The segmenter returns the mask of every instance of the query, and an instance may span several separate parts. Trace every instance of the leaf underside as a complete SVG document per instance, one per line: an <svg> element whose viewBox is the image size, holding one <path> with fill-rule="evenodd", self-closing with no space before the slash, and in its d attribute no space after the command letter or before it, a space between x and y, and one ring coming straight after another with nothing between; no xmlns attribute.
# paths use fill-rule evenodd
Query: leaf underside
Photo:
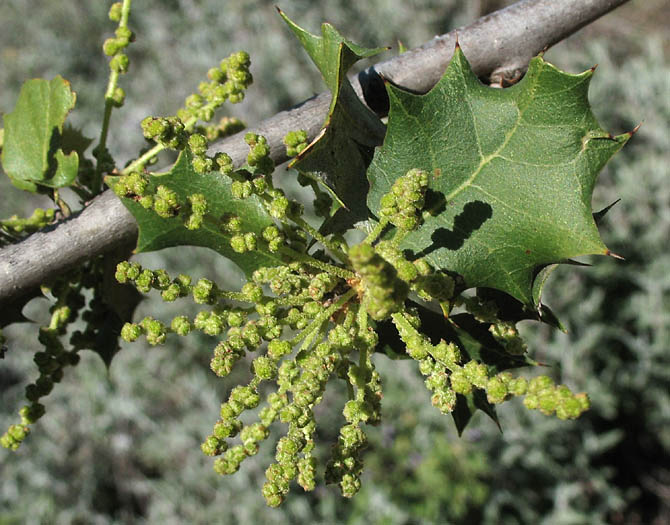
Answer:
<svg viewBox="0 0 670 525"><path fill-rule="evenodd" d="M587 92L593 69L577 75L562 72L539 57L531 60L527 74L518 84L506 89L491 88L480 83L458 47L453 58L439 83L426 95L414 95L387 83L390 105L388 131L383 146L378 149L368 171L371 187L367 203L373 215L379 213L381 197L388 192L396 179L411 169L420 168L430 173L425 224L402 239L401 247L414 258L423 257L435 267L461 274L468 287L488 287L506 292L526 305L538 307L542 285L549 272L541 269L581 255L609 253L597 230L591 207L592 192L598 173L615 152L631 137L630 132L614 138L600 127L590 109Z"/></svg>

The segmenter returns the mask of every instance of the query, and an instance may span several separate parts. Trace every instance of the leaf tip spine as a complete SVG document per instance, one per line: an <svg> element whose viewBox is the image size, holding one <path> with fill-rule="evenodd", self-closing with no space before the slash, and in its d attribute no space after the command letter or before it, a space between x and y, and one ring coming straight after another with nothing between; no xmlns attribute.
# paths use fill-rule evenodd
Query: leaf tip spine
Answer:
<svg viewBox="0 0 670 525"><path fill-rule="evenodd" d="M605 255L612 257L616 259L625 261L625 259L624 257L613 252L606 248Z"/></svg>

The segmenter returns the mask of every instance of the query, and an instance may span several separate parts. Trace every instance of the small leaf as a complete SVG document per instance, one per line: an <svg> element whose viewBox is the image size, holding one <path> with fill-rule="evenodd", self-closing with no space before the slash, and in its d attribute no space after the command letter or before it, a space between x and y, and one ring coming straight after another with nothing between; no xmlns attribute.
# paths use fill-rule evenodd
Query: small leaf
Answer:
<svg viewBox="0 0 670 525"><path fill-rule="evenodd" d="M474 389L472 393L466 397L472 397L472 402L476 408L480 410L490 418L496 425L502 434L502 429L497 414L495 405L494 405L488 401L487 395L482 389Z"/></svg>
<svg viewBox="0 0 670 525"><path fill-rule="evenodd" d="M278 9L280 15L289 26L320 71L330 91L335 93L346 80L346 71L360 59L375 56L389 48L365 48L345 39L331 24L325 23L321 25L322 37L317 36L310 33L301 28L288 18L284 12Z"/></svg>
<svg viewBox="0 0 670 525"><path fill-rule="evenodd" d="M68 186L73 182L77 175L79 162L78 154L76 152L72 152L67 156L60 148L55 154L55 158L57 163L57 167L55 173L51 179L40 183L46 186L56 188Z"/></svg>
<svg viewBox="0 0 670 525"><path fill-rule="evenodd" d="M549 277L558 266L558 264L548 264L548 265L541 267L538 271L533 281L533 286L532 290L533 302L536 304L540 304L542 295L542 291L544 286L546 282Z"/></svg>
<svg viewBox="0 0 670 525"><path fill-rule="evenodd" d="M527 74L518 84L503 90L481 85L461 51L458 47L443 77L429 93L415 96L387 83L390 102L388 131L383 146L377 150L368 172L371 183L368 205L373 213L379 214L381 197L388 192L395 180L415 167L433 174L426 198L429 206L423 226L403 239L400 247L426 259L435 267L460 274L468 287L487 287L504 291L531 308L537 307L541 287L533 286L537 276L546 277L539 269L582 255L609 253L600 237L592 214L591 199L597 175L609 158L627 142L632 133L613 137L602 129L591 112L588 101L588 87L593 70L575 75L562 72L539 57L532 59Z"/></svg>
<svg viewBox="0 0 670 525"><path fill-rule="evenodd" d="M321 24L322 37L310 34L295 24L280 10L280 14L292 30L321 72L326 83L333 95L322 133L288 165L315 178L329 189L341 206L327 231L342 231L359 221L367 219L368 215L365 197L368 191L368 184L365 173L374 153L374 148L382 143L385 127L378 117L360 101L345 74L353 64L362 58L374 56L387 48L368 49L345 40L331 24Z"/></svg>
<svg viewBox="0 0 670 525"><path fill-rule="evenodd" d="M209 209L201 228L193 230L186 229L181 215L171 218L162 218L153 211L145 209L138 203L131 199L125 198L121 200L138 222L139 234L136 253L153 251L176 246L201 246L209 248L232 260L249 276L255 270L264 266L276 266L284 263L279 256L259 251L253 251L240 254L234 251L230 245L231 235L223 230L220 225L220 219L227 214L233 214L241 217L245 231L255 232L260 238L263 228L275 224L261 201L255 195L245 199L237 199L232 196L230 178L217 172L201 174L194 171L191 164L191 155L184 150L179 156L173 167L168 172L151 175L149 185L152 192L158 185L163 185L176 192L180 203L185 205L189 196L196 193L202 194L206 197ZM105 180L110 184L114 181L115 177L109 177Z"/></svg>
<svg viewBox="0 0 670 525"><path fill-rule="evenodd" d="M63 126L67 115L75 105L76 94L71 91L69 83L58 75L52 80L35 79L25 82L21 90L14 111L4 116L4 127L5 133L2 154L3 167L13 184L21 189L37 193L39 186L56 188L70 185L76 178L79 160L76 152L65 153L62 140Z"/></svg>

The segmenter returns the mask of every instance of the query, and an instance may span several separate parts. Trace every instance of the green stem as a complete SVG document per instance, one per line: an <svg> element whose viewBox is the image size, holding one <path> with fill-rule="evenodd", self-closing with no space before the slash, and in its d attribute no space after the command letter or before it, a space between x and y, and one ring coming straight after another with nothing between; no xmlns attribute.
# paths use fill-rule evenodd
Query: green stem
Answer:
<svg viewBox="0 0 670 525"><path fill-rule="evenodd" d="M127 175L133 172L143 168L146 163L153 157L162 151L167 148L165 146L160 144L156 144L156 145L132 162L125 168L121 172L122 175Z"/></svg>
<svg viewBox="0 0 670 525"><path fill-rule="evenodd" d="M315 329L310 332L306 337L299 349L299 352L306 349L310 347L312 343L317 336L317 335L322 334L323 330L322 326L323 324L323 320L318 327L316 325Z"/></svg>
<svg viewBox="0 0 670 525"><path fill-rule="evenodd" d="M311 296L298 297L292 296L294 297L269 297L269 299L282 306L293 306L305 304L307 302L312 300ZM219 290L218 295L220 299L230 300L248 303L252 302L247 296L240 292L236 292ZM254 311L254 307L250 307L249 311Z"/></svg>
<svg viewBox="0 0 670 525"><path fill-rule="evenodd" d="M365 333L368 329L368 314L365 308L359 308L356 317L356 322L359 329L359 333ZM374 349L366 345L359 349L359 361L358 365L360 370L369 368L368 362L370 359L370 353ZM357 396L361 398L360 400L363 401L365 392L365 384L357 384L358 389Z"/></svg>
<svg viewBox="0 0 670 525"><path fill-rule="evenodd" d="M433 360L443 366L450 371L454 371L455 367L460 368L458 364L447 362L436 356L434 352L434 347L427 338L414 327L405 316L403 313L392 313L392 319L399 333L401 339L407 346L410 337L419 337L423 339L427 352ZM411 334L407 338L403 337L403 332Z"/></svg>
<svg viewBox="0 0 670 525"><path fill-rule="evenodd" d="M198 122L198 117L193 116L184 122L183 122L185 130L189 132L193 131L197 122ZM203 110L209 108L217 109L220 105L211 102L203 106Z"/></svg>
<svg viewBox="0 0 670 525"><path fill-rule="evenodd" d="M353 324L356 319L356 311L355 313L353 309L348 309L346 313L344 322L342 323L343 327L347 330L350 330L353 325Z"/></svg>
<svg viewBox="0 0 670 525"><path fill-rule="evenodd" d="M295 296L281 297L272 298L278 305L285 306L296 306L303 305L308 302L313 301L312 297L308 295L293 295Z"/></svg>
<svg viewBox="0 0 670 525"><path fill-rule="evenodd" d="M91 190L95 196L98 194L101 188L103 159L105 157L103 153L106 147L106 143L113 105L113 101L111 99L105 98L105 102L103 120L99 143L96 149L99 153L99 157L97 158L96 167L91 184ZM117 81L118 75L117 71L110 74L110 84L113 78L115 83Z"/></svg>
<svg viewBox="0 0 670 525"><path fill-rule="evenodd" d="M356 321L359 328L359 333L363 333L367 332L368 326L368 314L366 308L358 308Z"/></svg>
<svg viewBox="0 0 670 525"><path fill-rule="evenodd" d="M310 235L339 258L341 262L346 263L348 259L347 255L325 237L302 218L296 215L287 215L287 218L294 222L299 227ZM259 196L263 201L269 205L271 204L273 199L266 193ZM267 178L270 185L272 182L271 178ZM281 222L286 223L286 220Z"/></svg>
<svg viewBox="0 0 670 525"><path fill-rule="evenodd" d="M396 312L391 315L393 322L398 330L400 337L406 345L408 343L403 336L403 332L408 332L414 336L424 337L421 333L416 330L402 312Z"/></svg>
<svg viewBox="0 0 670 525"><path fill-rule="evenodd" d="M393 246L397 247L399 245L409 232L404 230L396 229L396 230L393 237L391 241Z"/></svg>
<svg viewBox="0 0 670 525"><path fill-rule="evenodd" d="M303 330L295 337L291 341L291 345L295 346L303 339L319 328L324 321L325 321L334 313L350 300L356 293L355 289L351 289L342 296L334 303L329 307L317 315L304 330Z"/></svg>
<svg viewBox="0 0 670 525"><path fill-rule="evenodd" d="M58 329L59 327L59 317L58 313L53 313L49 324L48 329L54 331Z"/></svg>
<svg viewBox="0 0 670 525"><path fill-rule="evenodd" d="M316 259L306 254L300 253L287 247L281 247L279 251L284 254L290 257L294 260L299 261L318 269L346 280L356 277L354 273L345 269Z"/></svg>
<svg viewBox="0 0 670 525"><path fill-rule="evenodd" d="M345 379L346 383L348 399L350 400L354 400L356 398L356 394L354 390L354 388L350 381L348 379ZM355 365L354 364L354 363L350 361L348 362L349 366Z"/></svg>
<svg viewBox="0 0 670 525"><path fill-rule="evenodd" d="M347 263L348 259L347 255L309 224L303 219L300 217L289 216L291 220L315 239L321 243L325 247L342 262Z"/></svg>
<svg viewBox="0 0 670 525"><path fill-rule="evenodd" d="M381 234L388 224L389 222L388 218L383 218L368 235L362 243L368 244L372 244Z"/></svg>
<svg viewBox="0 0 670 525"><path fill-rule="evenodd" d="M167 146L160 144L156 144L149 150L133 161L125 168L121 172L122 175L126 175L135 171L142 169L151 158L167 148ZM184 127L187 132L193 131L194 127L198 120L196 117L192 117L183 123ZM210 103L209 105L217 108L217 104Z"/></svg>
<svg viewBox="0 0 670 525"><path fill-rule="evenodd" d="M101 156L106 148L106 144L112 112L114 105L113 97L118 83L119 71L110 71L110 75L106 92L104 96L105 102L103 121L99 142L96 148ZM98 158L95 170L91 184L91 190L95 196L101 191L102 173L102 161ZM131 0L123 0L121 19L119 23L119 28L127 28L131 5Z"/></svg>
<svg viewBox="0 0 670 525"><path fill-rule="evenodd" d="M445 318L449 318L451 311L452 310L454 306L454 302L452 301L446 301L438 303L440 306L443 314Z"/></svg>
<svg viewBox="0 0 670 525"><path fill-rule="evenodd" d="M230 300L232 300L249 303L250 301L247 296L240 292L236 292L219 290L218 294L219 298Z"/></svg>
<svg viewBox="0 0 670 525"><path fill-rule="evenodd" d="M366 346L360 350L359 351L359 367L360 369L364 369L367 365L368 357L368 352L369 350L367 346ZM363 385L356 385L360 388L362 388L365 386Z"/></svg>

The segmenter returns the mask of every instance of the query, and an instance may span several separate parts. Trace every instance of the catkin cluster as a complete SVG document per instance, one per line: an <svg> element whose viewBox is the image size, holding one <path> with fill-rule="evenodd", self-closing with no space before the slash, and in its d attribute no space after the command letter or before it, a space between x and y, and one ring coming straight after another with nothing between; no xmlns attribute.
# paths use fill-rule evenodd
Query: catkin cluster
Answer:
<svg viewBox="0 0 670 525"><path fill-rule="evenodd" d="M118 347L115 338L107 342L108 346L103 349L100 342L102 333L110 322L111 317L110 306L103 300L104 290L103 275L105 262L100 258L89 262L75 272L65 275L49 287L43 286L42 290L56 299L49 311L51 315L49 323L40 327L38 337L42 349L34 354L33 360L39 374L36 380L25 387L25 397L28 403L19 410L20 421L10 426L5 434L0 437L0 446L14 450L18 449L31 430L30 426L39 420L46 412L46 407L40 400L49 395L56 384L63 379L66 367L78 365L80 359L79 351L83 349L96 349L101 355L106 351L114 353ZM82 330L67 331L79 317L85 323ZM83 290L90 289L92 293L87 303ZM0 347L4 343L0 334Z"/></svg>
<svg viewBox="0 0 670 525"><path fill-rule="evenodd" d="M365 426L381 422L382 380L374 365L373 354L387 351L379 344L378 323L391 322L408 358L417 361L434 406L446 415L473 395L482 395L488 404L498 404L514 396L525 396L524 405L563 417L576 417L589 405L585 396L572 394L565 386L555 387L549 378L523 379L504 369L519 365L527 349L512 322L498 320L496 307L474 297L462 296L462 283L420 258L412 260L397 246L405 233L420 226L428 180L425 172L413 169L398 179L385 199L380 223L362 243L350 246L340 236L323 236L302 218L303 208L273 186L267 141L256 134L244 136L250 148L246 166L235 171L230 164L215 163L221 174L230 177L233 199L256 199L276 222L256 234L240 215L229 214L216 218L219 228L229 236L230 247L237 253L264 252L278 255L283 263L257 269L239 291L221 290L213 281L180 275L172 278L164 270L150 271L135 263L121 263L117 269L117 281L134 284L140 291L158 290L166 302L190 296L196 304L207 306L192 318L180 315L167 324L150 317L123 327L122 336L131 342L144 334L150 344L163 344L170 333L185 336L196 329L215 338L210 365L217 377L227 377L236 366L248 366L248 381L231 389L210 434L202 441L202 452L215 458L214 471L226 476L238 471L243 461L257 453L261 442L269 438L271 425L281 425L286 430L275 446L275 460L267 469L263 494L271 507L282 504L294 481L305 490L314 490L320 475L326 483L338 484L343 495L351 498L359 489L366 442ZM453 333L434 343L422 330L422 307L411 298L412 293L426 304L438 305L444 315L442 322L448 324L450 312L460 308L490 339L491 346L508 360L491 362L471 353ZM333 446L330 459L320 467L315 454L317 425L314 414L332 380L346 381L349 398L341 409L346 422ZM189 196L187 203L171 200L169 188L153 193L153 209L160 215L164 209L186 217L199 216L190 223L197 225L207 213L205 197ZM130 176L122 180L120 190L141 200L147 195L143 179ZM194 133L187 141L193 156L205 154L205 137ZM284 141L294 154L306 145L303 134L293 134ZM167 202L156 210L156 201Z"/></svg>
<svg viewBox="0 0 670 525"><path fill-rule="evenodd" d="M183 226L191 236L206 229L224 240L221 252L250 261L276 261L271 267L248 262L248 279L238 291L223 290L213 280L149 269L125 260L116 266L115 279L144 293L157 291L166 303L189 298L201 309L194 316L178 315L167 322L148 316L138 322L109 326L110 307L105 301L103 260L93 261L76 276L68 276L49 289L55 299L49 325L41 327L39 339L44 349L33 356L40 376L26 388L27 405L20 410L20 422L12 425L0 439L1 446L16 450L46 409L40 402L62 378L66 366L78 364L80 348L95 348L107 362L119 347L102 342L107 328L129 343L143 337L151 345L164 345L170 336L186 337L196 331L212 338L210 368L217 377L227 378L236 366L247 368L246 380L230 388L211 431L200 444L203 453L214 458L213 469L222 476L236 473L247 458L255 456L275 425L284 431L275 445L274 461L268 466L262 492L269 506L280 506L295 483L307 492L315 489L319 479L338 486L344 497L352 497L360 490L367 429L382 422L382 380L375 366L376 354L391 354L416 361L434 405L443 415L478 407L491 416L494 406L519 395L526 407L563 419L576 418L589 407L589 399L544 375L529 380L508 371L531 363L514 321L500 315L495 301L467 295L462 279L403 248L403 239L423 224L430 181L427 172L418 168L396 174L392 187L381 199L378 219L365 225L369 235L360 243L350 245L340 233L325 234L305 220L303 206L289 198L273 181L274 164L266 137L249 131L243 137L250 151L240 166L225 152L209 153L212 140L243 130L240 120L226 117L211 125L216 112L225 102L240 103L252 81L249 54L237 51L208 71L207 78L172 117L145 117L140 126L150 146L119 173L105 145L111 109L122 105L126 94L117 84L119 75L128 72L129 60L125 50L135 37L127 25L130 0L113 4L108 17L119 24L114 36L104 41L103 52L110 57L110 82L105 98L105 119L100 143L93 152L98 161L93 178L82 181L97 194L103 173L116 173L108 179L118 197L132 200L172 227ZM344 381L348 396L341 409L344 420L327 461L320 466L316 454L318 430L315 414L331 381ZM184 191L183 186L145 171L166 148L180 152L179 169L201 183L197 191ZM298 182L313 189L315 214L329 220L336 207L328 191L323 190L318 173L299 173ZM11 237L43 226L54 218L53 211L37 210L31 218L0 220L0 232ZM286 156L302 158L310 148L307 132L296 129L285 136ZM217 194L204 191L205 184L220 184L221 193L243 211L215 213ZM69 326L85 307L84 289L94 290L82 318L87 325L64 342ZM246 206L258 210L261 226L244 212ZM5 356L4 338L0 330L0 357Z"/></svg>

